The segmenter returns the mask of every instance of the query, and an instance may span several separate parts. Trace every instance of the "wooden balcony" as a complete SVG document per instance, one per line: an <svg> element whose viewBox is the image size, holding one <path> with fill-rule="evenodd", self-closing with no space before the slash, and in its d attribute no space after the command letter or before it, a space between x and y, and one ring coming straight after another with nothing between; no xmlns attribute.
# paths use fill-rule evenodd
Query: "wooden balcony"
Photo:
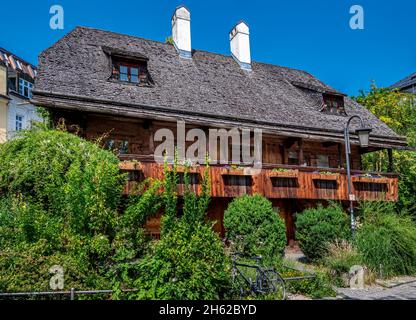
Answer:
<svg viewBox="0 0 416 320"><path fill-rule="evenodd" d="M349 200L346 171L341 169L315 168L298 166L276 165L266 165L262 169L244 168L224 168L224 166L209 166L209 172L211 179L211 197L234 197L246 194L259 193L270 199L302 199ZM396 201L398 197L398 175L393 173L371 173L359 171L352 171L352 190L357 200L377 200ZM163 179L163 166L152 161L148 158L141 158L139 163L133 161L127 156L120 164L120 169L129 173L130 179L125 189L125 193L131 193L134 187L142 180L149 177ZM191 169L191 179L192 187L196 192L200 192L200 180L204 175L205 166L196 166ZM183 191L183 178L178 187L179 194ZM183 176L183 170L178 168L179 175Z"/></svg>

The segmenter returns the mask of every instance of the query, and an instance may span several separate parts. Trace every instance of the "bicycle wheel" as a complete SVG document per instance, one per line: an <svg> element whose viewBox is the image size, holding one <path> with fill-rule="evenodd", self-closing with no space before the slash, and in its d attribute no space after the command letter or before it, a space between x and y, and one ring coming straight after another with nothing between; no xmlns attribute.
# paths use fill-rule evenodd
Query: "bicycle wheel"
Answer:
<svg viewBox="0 0 416 320"><path fill-rule="evenodd" d="M264 292L276 294L281 300L285 300L286 296L285 287L285 282L278 272L273 269L265 269L267 270L263 270L263 273L261 286L262 291Z"/></svg>

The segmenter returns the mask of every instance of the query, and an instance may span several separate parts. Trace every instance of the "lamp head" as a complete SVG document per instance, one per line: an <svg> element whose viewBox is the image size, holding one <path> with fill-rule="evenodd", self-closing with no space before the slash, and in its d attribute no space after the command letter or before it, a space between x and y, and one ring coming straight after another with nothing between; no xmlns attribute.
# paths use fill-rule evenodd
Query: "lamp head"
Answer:
<svg viewBox="0 0 416 320"><path fill-rule="evenodd" d="M369 144L369 137L370 133L372 130L371 128L367 128L363 127L356 130L356 134L358 135L360 146L363 148L367 148Z"/></svg>

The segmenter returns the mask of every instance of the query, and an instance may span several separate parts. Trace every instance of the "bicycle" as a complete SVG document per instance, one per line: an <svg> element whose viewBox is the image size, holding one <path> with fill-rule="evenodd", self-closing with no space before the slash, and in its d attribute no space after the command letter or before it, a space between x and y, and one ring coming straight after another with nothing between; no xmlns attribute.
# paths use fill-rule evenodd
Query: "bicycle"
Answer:
<svg viewBox="0 0 416 320"><path fill-rule="evenodd" d="M233 282L239 289L241 298L253 294L278 294L281 300L285 300L286 295L285 282L279 273L273 268L266 268L261 265L261 257L253 257L248 259L256 261L255 265L251 265L246 263L237 262L237 257L246 258L242 253L234 253L232 256L232 278ZM251 279L255 274L255 280Z"/></svg>

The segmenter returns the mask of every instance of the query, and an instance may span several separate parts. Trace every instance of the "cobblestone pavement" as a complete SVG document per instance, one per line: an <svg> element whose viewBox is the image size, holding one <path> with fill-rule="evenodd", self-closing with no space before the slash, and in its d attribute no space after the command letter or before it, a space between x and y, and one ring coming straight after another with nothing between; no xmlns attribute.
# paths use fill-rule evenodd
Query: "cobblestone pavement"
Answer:
<svg viewBox="0 0 416 320"><path fill-rule="evenodd" d="M368 300L416 300L416 279L415 281L406 283L390 288L379 286L373 286L362 290L343 288L337 288L336 290L339 296L345 299Z"/></svg>

